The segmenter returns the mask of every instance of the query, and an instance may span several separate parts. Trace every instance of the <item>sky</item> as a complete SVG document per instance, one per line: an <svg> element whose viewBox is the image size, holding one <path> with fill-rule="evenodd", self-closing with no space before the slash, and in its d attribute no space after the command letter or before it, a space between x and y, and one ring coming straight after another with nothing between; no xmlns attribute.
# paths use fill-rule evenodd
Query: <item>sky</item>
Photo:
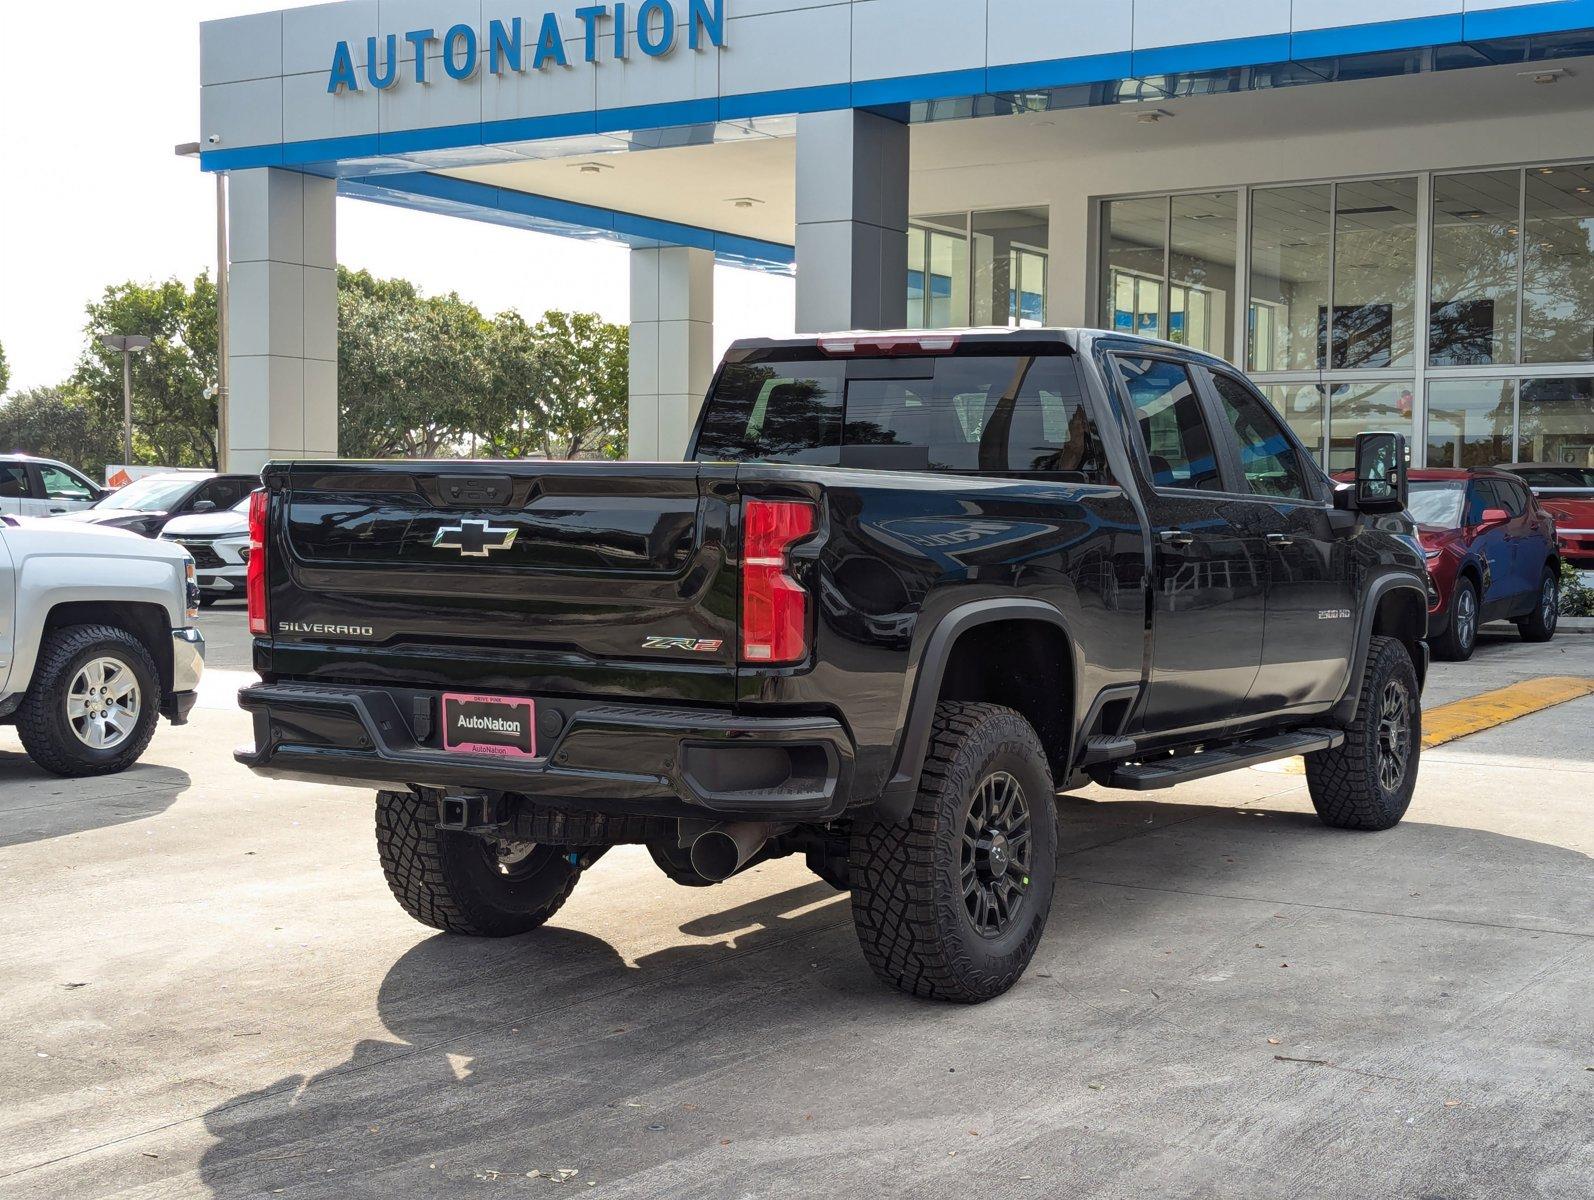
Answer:
<svg viewBox="0 0 1594 1200"><path fill-rule="evenodd" d="M191 160L175 157L174 146L199 139L198 23L207 19L299 5L291 0L55 0L4 4L8 53L0 78L0 339L12 371L11 389L58 383L70 374L82 347L85 305L112 282L192 277L215 266L214 181ZM587 243L340 198L338 205L338 254L343 265L410 279L428 293L456 292L489 313L514 308L532 320L549 308L595 311L611 321L626 321L628 305L627 249ZM721 266L716 272L716 352L735 336L789 334L794 318L791 280Z"/></svg>

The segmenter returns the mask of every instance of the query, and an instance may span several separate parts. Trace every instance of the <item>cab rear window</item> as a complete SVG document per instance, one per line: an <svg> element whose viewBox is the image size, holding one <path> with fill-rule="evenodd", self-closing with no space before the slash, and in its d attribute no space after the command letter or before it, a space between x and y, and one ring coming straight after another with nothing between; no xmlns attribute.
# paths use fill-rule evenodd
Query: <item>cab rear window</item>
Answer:
<svg viewBox="0 0 1594 1200"><path fill-rule="evenodd" d="M1069 355L964 355L952 357L831 360L816 356L731 363L722 370L702 420L695 457L699 461L756 461L868 468L996 474L1043 474L1098 481L1108 475L1103 450L1080 387L1076 365Z"/></svg>

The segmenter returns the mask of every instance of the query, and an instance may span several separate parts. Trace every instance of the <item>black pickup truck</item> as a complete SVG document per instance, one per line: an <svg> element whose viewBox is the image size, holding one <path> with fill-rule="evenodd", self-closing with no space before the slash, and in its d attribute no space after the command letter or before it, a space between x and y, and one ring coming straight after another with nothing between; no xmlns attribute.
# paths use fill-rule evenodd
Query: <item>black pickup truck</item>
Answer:
<svg viewBox="0 0 1594 1200"><path fill-rule="evenodd" d="M548 920L607 847L643 843L666 875L687 886L712 884L767 858L800 853L821 878L849 892L864 957L883 979L917 996L976 1002L1002 993L1021 975L1044 929L1055 878L1055 793L1092 784L1144 791L1302 753L1316 811L1337 829L1384 830L1401 820L1417 778L1428 593L1422 554L1405 513L1406 443L1396 434L1362 434L1355 485L1335 487L1252 385L1221 361L1171 344L1084 330L855 335L737 342L718 371L684 462L295 462L270 465L252 509L248 593L259 684L241 692L256 738L238 759L262 774L376 787L379 857L398 901L418 920L453 933L518 935Z"/></svg>

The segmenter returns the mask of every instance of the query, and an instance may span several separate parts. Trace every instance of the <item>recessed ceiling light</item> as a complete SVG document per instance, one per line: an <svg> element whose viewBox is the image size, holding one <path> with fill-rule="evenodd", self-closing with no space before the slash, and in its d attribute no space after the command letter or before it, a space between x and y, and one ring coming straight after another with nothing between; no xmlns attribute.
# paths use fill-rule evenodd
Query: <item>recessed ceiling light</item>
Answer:
<svg viewBox="0 0 1594 1200"><path fill-rule="evenodd" d="M1577 194L1588 194L1591 190L1589 186L1579 186L1574 189Z"/></svg>

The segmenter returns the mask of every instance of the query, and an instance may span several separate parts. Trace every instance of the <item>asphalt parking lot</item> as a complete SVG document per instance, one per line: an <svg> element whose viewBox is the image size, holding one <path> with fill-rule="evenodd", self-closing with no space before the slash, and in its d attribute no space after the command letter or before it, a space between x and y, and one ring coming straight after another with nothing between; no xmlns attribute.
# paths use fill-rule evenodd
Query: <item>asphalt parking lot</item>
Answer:
<svg viewBox="0 0 1594 1200"><path fill-rule="evenodd" d="M377 865L368 794L257 780L230 760L249 727L230 699L249 665L239 608L206 611L211 668L201 706L185 728L162 727L143 764L119 777L80 783L43 776L0 729L0 873L8 911L0 944L0 1196L536 1196L578 1189L609 1197L808 1196L1588 1197L1594 1190L1594 821L1589 788L1594 695L1432 749L1405 824L1385 835L1345 834L1318 825L1298 774L1259 769L1179 787L1154 801L1095 789L1063 800L1059 888L1048 933L1026 978L1005 998L974 1009L916 1003L877 985L856 948L846 900L791 859L764 865L713 890L671 886L638 848L609 853L544 932L502 943L449 939L411 922L391 900ZM1529 645L1486 634L1472 664L1435 666L1428 706L1539 676L1594 676L1594 636Z"/></svg>

